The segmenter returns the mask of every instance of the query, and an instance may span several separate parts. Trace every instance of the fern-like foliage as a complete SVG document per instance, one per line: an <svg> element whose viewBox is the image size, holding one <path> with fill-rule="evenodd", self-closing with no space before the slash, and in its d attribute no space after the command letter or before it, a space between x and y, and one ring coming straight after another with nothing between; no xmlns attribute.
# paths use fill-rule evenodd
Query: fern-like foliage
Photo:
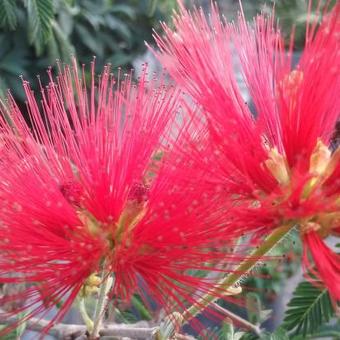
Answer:
<svg viewBox="0 0 340 340"><path fill-rule="evenodd" d="M198 340L214 339L215 340L242 340L245 334L244 332L235 332L235 330L232 323L227 322L223 322L220 326L218 326L211 328L207 328L198 336ZM254 338L249 338L249 340L254 340Z"/></svg>
<svg viewBox="0 0 340 340"><path fill-rule="evenodd" d="M51 36L51 27L54 16L53 0L27 0L28 19L29 29L29 37L30 43L34 44L37 54L39 55L43 52L43 48L45 44Z"/></svg>
<svg viewBox="0 0 340 340"><path fill-rule="evenodd" d="M15 29L17 25L17 21L16 6L15 0L1 0L0 3L0 27L7 28L13 30Z"/></svg>
<svg viewBox="0 0 340 340"><path fill-rule="evenodd" d="M334 314L334 310L330 298L329 294L327 289L320 289L314 286L309 282L306 281L299 284L295 291L292 299L288 304L288 308L285 313L284 326L288 331L292 331L296 334L303 335L304 337L308 334L312 334L316 332L320 326L331 319Z"/></svg>

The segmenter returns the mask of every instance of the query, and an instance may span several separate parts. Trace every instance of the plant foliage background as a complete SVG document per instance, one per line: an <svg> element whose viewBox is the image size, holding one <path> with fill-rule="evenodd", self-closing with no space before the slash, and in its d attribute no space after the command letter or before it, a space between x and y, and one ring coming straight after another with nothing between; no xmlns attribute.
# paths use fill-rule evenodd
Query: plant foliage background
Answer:
<svg viewBox="0 0 340 340"><path fill-rule="evenodd" d="M134 58L145 51L145 40L151 41L152 27L159 26L159 21L167 19L175 5L175 0L127 0L29 0L0 0L0 93L3 95L7 88L11 88L16 99L24 100L18 75L21 75L32 82L37 74L43 74L47 66L55 64L56 58L68 63L71 55L76 54L80 63L88 63L95 55L97 68L101 69L104 63L111 63L114 67L123 66L130 66Z"/></svg>
<svg viewBox="0 0 340 340"><path fill-rule="evenodd" d="M80 63L88 63L95 55L97 68L101 69L104 63L110 63L115 67L129 67L134 59L145 51L144 41L151 41L152 28L157 28L161 20L168 21L172 12L176 7L176 0L0 0L0 95L3 96L9 87L17 100L23 101L24 99L18 75L22 75L26 79L30 80L33 86L37 74L44 75L45 68L55 64L56 58L68 63L71 55L75 54ZM306 5L305 0L248 0L243 2L245 12L250 17L262 10L269 10L275 1L277 14L280 19L285 31L289 33L291 25L297 24L297 49L303 46L304 25L306 18L305 11ZM238 0L217 0L218 3L229 19L235 16L238 6ZM204 0L186 1L187 5L198 4L208 8L210 1Z"/></svg>

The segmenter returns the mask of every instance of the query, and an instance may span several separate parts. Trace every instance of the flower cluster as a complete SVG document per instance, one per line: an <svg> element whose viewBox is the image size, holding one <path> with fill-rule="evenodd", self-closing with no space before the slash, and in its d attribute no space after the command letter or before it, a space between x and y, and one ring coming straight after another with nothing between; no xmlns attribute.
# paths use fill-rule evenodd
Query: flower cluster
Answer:
<svg viewBox="0 0 340 340"><path fill-rule="evenodd" d="M114 273L114 286L111 294L122 300L128 300L136 290L148 302L151 298L170 312L175 304L181 310L195 302L195 293L208 292L214 283L207 279L195 277L194 271L221 271L217 264L225 255L221 250L212 246L224 235L216 227L221 221L222 213L207 214L215 199L206 195L203 188L190 187L186 179L193 175L193 165L179 150L179 146L187 143L193 119L184 117L180 109L179 90L154 79L148 82L146 68L136 85L131 79L131 75L119 75L116 82L107 66L97 80L92 67L91 87L86 87L84 70L79 72L75 59L71 67L59 65L59 74L55 79L49 70L50 82L46 88L41 87L41 104L36 100L27 82L23 83L27 99L27 122L11 96L2 106L1 130L0 221L0 282L15 285L25 285L12 294L0 297L0 305L24 301L19 309L1 311L2 319L22 311L24 316L18 323L34 315L44 316L54 305L60 307L48 327L62 320L76 298L98 292L101 282L97 274L103 270L107 275Z"/></svg>
<svg viewBox="0 0 340 340"><path fill-rule="evenodd" d="M207 294L215 298L233 294L235 289L232 285L217 287L218 278L231 272L237 264L250 258L242 245L237 253L231 251L237 240L245 235L249 244L260 246L264 238L274 230L298 228L304 245L303 263L311 281L327 286L334 300L340 300L340 258L323 241L326 236L340 234L340 150L331 140L340 111L340 5L325 13L320 24L314 19L309 19L305 50L297 66L292 66L291 50L286 53L283 39L273 17L259 16L249 25L241 13L236 24L228 24L220 18L217 8L213 6L209 21L199 8L190 14L180 3L180 13L174 17L174 31L164 25L165 37L155 35L160 51L155 53L176 82L176 86L168 85L162 80L148 79L147 67L135 84L131 75L113 76L108 65L97 79L92 62L90 86L86 85L86 70L79 71L75 59L71 66L60 65L57 78L48 70L49 85L41 88L41 101L37 100L25 80L23 84L27 99L27 117L23 116L11 95L0 106L0 283L22 286L18 291L0 298L0 305L21 301L20 307L0 311L1 317L25 312L17 324L35 315L42 317L55 305L59 308L46 330L62 319L76 299L96 293L106 276L114 275L114 283L110 296L127 301L136 290L147 303L153 300L170 314L174 309L182 312L192 304L199 309L202 295ZM255 112L245 103L236 80L235 70L241 71L254 105Z"/></svg>
<svg viewBox="0 0 340 340"><path fill-rule="evenodd" d="M284 49L285 44L273 17L258 16L251 25L246 22L241 13L236 24L228 24L221 20L217 8L213 7L209 22L201 9L190 13L182 6L178 15L174 19L174 32L164 24L165 37L154 35L161 52L155 52L175 80L204 110L209 128L211 149L215 150L213 159L214 171L210 176L210 180L222 186L221 199L230 207L226 219L233 222L230 228L234 234L236 228L240 235L254 233L262 236L281 226L298 226L304 246L303 264L312 281L322 280L335 300L340 300L340 258L322 240L329 235L338 235L340 231L340 188L339 184L340 150L331 140L340 111L340 98L338 94L340 87L340 7L338 3L330 13L325 12L321 23L310 19L307 27L306 46L297 66L292 66L292 44L288 53ZM240 69L255 108L253 113L244 101L236 81L235 71ZM256 237L259 246L262 237Z"/></svg>

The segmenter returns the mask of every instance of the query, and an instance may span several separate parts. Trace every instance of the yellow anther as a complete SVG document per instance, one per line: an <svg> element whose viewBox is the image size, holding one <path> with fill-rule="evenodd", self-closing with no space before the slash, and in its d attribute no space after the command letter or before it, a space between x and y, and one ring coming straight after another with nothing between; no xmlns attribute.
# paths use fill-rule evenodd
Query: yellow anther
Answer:
<svg viewBox="0 0 340 340"><path fill-rule="evenodd" d="M118 221L116 225L117 229L116 228L115 238L116 242L120 242L125 232L130 233L135 227L142 219L146 213L145 203L138 202L134 201L128 201L125 208Z"/></svg>
<svg viewBox="0 0 340 340"><path fill-rule="evenodd" d="M265 164L274 177L278 182L278 183L282 185L286 185L289 184L290 179L288 167L285 157L279 153L276 147L273 148L269 150L269 159L265 161Z"/></svg>
<svg viewBox="0 0 340 340"><path fill-rule="evenodd" d="M86 280L80 292L80 296L83 297L85 297L93 295L99 292L99 288L102 282L101 278L99 277L95 274L91 274Z"/></svg>
<svg viewBox="0 0 340 340"><path fill-rule="evenodd" d="M95 274L91 274L87 279L85 283L87 285L92 287L94 286L99 287L102 281L100 277Z"/></svg>
<svg viewBox="0 0 340 340"><path fill-rule="evenodd" d="M323 239L330 235L338 235L338 231L340 219L340 212L336 212L330 213L320 214L314 217L313 221L305 221L300 224L300 229L302 234L307 233L311 231L316 231Z"/></svg>
<svg viewBox="0 0 340 340"><path fill-rule="evenodd" d="M303 235L304 234L313 231L319 232L322 228L320 224L315 222L306 222L301 224L300 229Z"/></svg>
<svg viewBox="0 0 340 340"><path fill-rule="evenodd" d="M78 211L78 216L82 223L86 226L87 226L89 232L93 235L97 235L100 231L100 226L98 222L92 215L92 214L87 211L83 210L79 210L81 211Z"/></svg>
<svg viewBox="0 0 340 340"><path fill-rule="evenodd" d="M331 152L327 146L319 139L313 152L310 159L310 166L309 171L312 175L317 176L323 176L326 171L330 162L331 158Z"/></svg>
<svg viewBox="0 0 340 340"><path fill-rule="evenodd" d="M313 176L306 184L303 191L303 197L307 198L310 194L316 187L324 182L333 172L339 160L340 156L340 148L332 154L328 147L319 139L311 155L310 160L309 173Z"/></svg>
<svg viewBox="0 0 340 340"><path fill-rule="evenodd" d="M323 237L325 237L331 234L336 236L340 233L339 232L335 230L338 230L340 225L340 212L335 212L331 213L325 214L318 216L318 220L322 226L322 233L318 233Z"/></svg>

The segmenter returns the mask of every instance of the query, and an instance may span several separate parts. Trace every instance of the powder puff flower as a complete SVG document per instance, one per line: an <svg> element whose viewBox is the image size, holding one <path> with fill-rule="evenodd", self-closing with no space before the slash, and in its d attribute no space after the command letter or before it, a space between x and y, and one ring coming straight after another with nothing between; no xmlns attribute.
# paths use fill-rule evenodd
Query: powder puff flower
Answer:
<svg viewBox="0 0 340 340"><path fill-rule="evenodd" d="M252 24L247 24L242 13L235 24L227 24L220 17L217 9L214 5L208 20L200 8L190 13L180 4L180 13L174 16L174 30L164 25L164 37L154 34L160 50L156 54L175 80L204 110L210 133L210 147L214 152L210 160L214 170L209 177L209 181L222 188L221 195L229 209L226 219L231 224L225 235L254 233L258 245L261 240L258 236L262 236L281 226L298 226L304 247L303 264L312 281L322 280L335 300L340 300L340 257L327 246L323 239L330 235L340 235L340 151L331 140L340 111L340 5L336 4L332 11L326 5L321 23L317 22L322 11L320 0L317 6L317 15L308 17L305 48L298 65L292 67L292 43L288 52L284 49L285 44L273 16L259 15ZM242 73L256 111L252 112L243 99L236 81L236 69Z"/></svg>
<svg viewBox="0 0 340 340"><path fill-rule="evenodd" d="M189 270L211 271L224 254L210 245L221 236L216 227L219 222L218 214L207 214L207 208L213 204L213 199L205 196L203 188L183 187L183 179L195 171L189 161L185 164L185 157L177 158L174 146L186 133L191 121L177 117L180 91L171 86L158 85L156 80L146 81L146 70L136 85L128 75L116 83L107 65L98 80L94 77L94 63L92 69L91 85L87 88L85 71L79 72L75 60L72 66L59 66L59 75L55 78L48 71L50 82L46 88L41 87L41 102L37 101L27 82L23 82L26 95L28 116L26 121L12 97L2 104L2 116L0 126L0 254L0 283L26 285L17 292L0 298L0 305L4 306L10 302L22 302L18 308L2 312L2 318L24 312L18 323L35 315L43 318L53 306L59 306L58 311L45 331L54 324L61 321L77 297L96 292L102 282L96 274L103 271L105 279L114 275L114 284L111 295L121 300L128 300L135 290L147 300L151 298L170 312L175 304L180 307L195 302L195 292L207 291L214 285L214 281L197 278Z"/></svg>

